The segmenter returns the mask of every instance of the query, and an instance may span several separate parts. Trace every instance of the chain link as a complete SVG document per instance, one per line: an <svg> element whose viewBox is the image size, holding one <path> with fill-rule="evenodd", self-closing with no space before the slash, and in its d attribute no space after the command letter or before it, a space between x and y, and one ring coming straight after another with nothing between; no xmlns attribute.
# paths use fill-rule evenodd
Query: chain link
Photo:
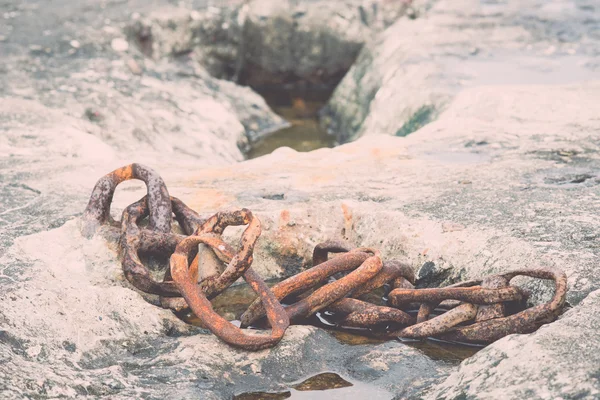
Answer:
<svg viewBox="0 0 600 400"><path fill-rule="evenodd" d="M386 327L379 336L390 338L434 338L457 342L487 344L510 334L534 332L541 325L555 320L564 308L568 280L564 272L550 268L522 269L440 288L416 289L414 271L409 264L396 260L383 261L378 250L369 248L351 249L345 242L329 241L316 245L313 254L313 267L286 279L270 289L252 268L254 247L261 234L261 222L247 209L219 213L204 219L180 200L170 196L162 178L152 169L140 164L131 164L109 173L97 182L81 219L81 232L88 238L102 231L107 237L118 237L120 256L125 277L136 288L146 293L160 295L161 306L178 311L189 308L211 332L230 345L248 350L257 350L272 347L280 341L290 323L300 323L319 312L335 316L339 326L358 328ZM209 301L228 288L242 277L257 295L256 299L241 316L241 326L237 327L217 314ZM113 221L110 215L110 207L115 190L120 183L132 179L142 180L147 186L147 195L124 209L120 222ZM509 283L516 275L555 281L555 292L550 302L528 308L523 307L529 296L526 291ZM170 268L166 269L162 282L154 280L138 256L145 253L170 256ZM227 226L245 226L237 251L221 238ZM384 286L391 288L385 306L373 304L360 298ZM261 323L265 318L272 331L267 334L245 328ZM178 234L173 228L173 217L183 232ZM292 297L297 300L284 306L281 302ZM148 227L138 225L147 217ZM406 311L419 309L415 316Z"/></svg>

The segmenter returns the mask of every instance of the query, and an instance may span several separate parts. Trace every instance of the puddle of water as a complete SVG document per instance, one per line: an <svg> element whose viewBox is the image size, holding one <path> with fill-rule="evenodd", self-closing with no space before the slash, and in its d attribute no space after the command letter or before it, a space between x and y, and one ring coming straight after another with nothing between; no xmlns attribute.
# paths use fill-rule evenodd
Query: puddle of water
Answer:
<svg viewBox="0 0 600 400"><path fill-rule="evenodd" d="M325 372L309 378L297 384L290 386L289 390L277 393L259 392L242 393L233 397L234 400L292 399L297 400L311 399L315 400L326 399L336 400L355 399L388 400L393 398L393 394L377 387L366 383L346 379L335 373L329 372Z"/></svg>
<svg viewBox="0 0 600 400"><path fill-rule="evenodd" d="M483 346L452 343L434 339L421 340L407 340L403 339L402 342L407 345L416 349L429 358L436 361L441 361L451 365L457 365L466 359L474 355L483 348Z"/></svg>
<svg viewBox="0 0 600 400"><path fill-rule="evenodd" d="M280 392L275 393L265 392L248 392L233 396L232 400L275 400L288 399L292 395L290 391Z"/></svg>
<svg viewBox="0 0 600 400"><path fill-rule="evenodd" d="M298 391L308 391L336 389L340 388L349 387L353 386L353 384L345 380L337 374L333 373L322 373L315 376L309 378L302 382L292 387Z"/></svg>
<svg viewBox="0 0 600 400"><path fill-rule="evenodd" d="M381 333L393 331L400 328L400 326L393 326L370 329L340 326L335 323L335 316L318 313L316 317L308 320L307 323L320 327L326 330L340 342L347 345L382 344L390 339L381 339ZM429 358L433 360L444 362L451 365L457 365L464 360L470 357L483 348L482 346L447 342L435 339L418 340L410 339L402 339L398 338L402 343L416 349ZM413 310L408 312L416 317L418 310Z"/></svg>
<svg viewBox="0 0 600 400"><path fill-rule="evenodd" d="M311 89L276 87L256 88L257 92L262 95L273 110L291 123L290 127L280 130L253 145L246 158L250 159L269 154L277 148L285 146L292 148L300 152L305 152L324 147L333 147L335 143L333 138L325 130L320 127L318 120L318 112L326 103L332 92L332 88L326 87Z"/></svg>

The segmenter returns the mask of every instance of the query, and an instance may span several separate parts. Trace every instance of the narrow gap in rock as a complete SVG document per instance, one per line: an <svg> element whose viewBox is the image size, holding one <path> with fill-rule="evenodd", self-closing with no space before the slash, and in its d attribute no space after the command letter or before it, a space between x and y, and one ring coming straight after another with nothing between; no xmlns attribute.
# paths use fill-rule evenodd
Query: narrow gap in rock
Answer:
<svg viewBox="0 0 600 400"><path fill-rule="evenodd" d="M251 148L246 155L247 159L253 159L270 153L280 147L289 147L300 152L305 152L325 147L331 148L336 145L335 139L320 125L318 117L320 109L325 106L331 96L336 85L332 83L324 84L318 84L299 82L294 83L268 84L252 87L255 91L261 95L274 112L286 119L291 125L273 133L255 143L251 143Z"/></svg>

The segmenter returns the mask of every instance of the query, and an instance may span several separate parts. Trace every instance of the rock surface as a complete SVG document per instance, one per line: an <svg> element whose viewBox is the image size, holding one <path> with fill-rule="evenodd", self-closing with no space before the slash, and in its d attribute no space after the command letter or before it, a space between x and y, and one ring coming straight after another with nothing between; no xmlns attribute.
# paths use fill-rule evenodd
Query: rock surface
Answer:
<svg viewBox="0 0 600 400"><path fill-rule="evenodd" d="M427 9L422 18L400 20L364 48L356 62L336 89L323 115L323 123L341 144L368 134L382 134L405 136L433 120L449 105L456 94L467 88L484 84L564 84L597 78L600 72L597 59L599 35L598 27L600 10L594 1L555 1L531 0L515 2L462 0L453 2L431 1L422 3L419 7Z"/></svg>
<svg viewBox="0 0 600 400"><path fill-rule="evenodd" d="M51 109L60 109L65 114L79 121L82 128L112 148L124 153L170 158L175 157L201 161L205 165L241 161L251 138L287 126L287 122L272 112L263 99L250 89L213 78L201 67L190 62L168 63L145 58L132 46L122 47L127 43L124 32L125 22L113 21L98 14L78 16L86 9L85 3L78 6L84 9L62 10L58 6L35 3L29 7L25 5L15 6L15 18L9 19L12 34L0 45L10 67L2 70L2 93L4 97L36 101ZM56 7L66 21L81 17L89 26L82 27L82 31L73 31L72 23L44 30L36 35L30 32L25 39L28 20L38 20ZM118 15L116 10L106 11L104 16L127 15L122 4ZM29 37L36 37L36 45L22 46ZM92 3L88 8L97 7Z"/></svg>
<svg viewBox="0 0 600 400"><path fill-rule="evenodd" d="M254 87L267 84L288 83L295 80L317 83L329 83L338 81L351 66L364 43L386 28L411 8L408 1L356 0L333 1L329 0L253 0L248 2L232 1L220 3L201 11L170 7L157 10L142 18L134 20L130 26L131 35L145 54L156 59L186 55L205 67L215 76L242 82Z"/></svg>
<svg viewBox="0 0 600 400"><path fill-rule="evenodd" d="M599 394L600 296L598 216L600 212L599 113L600 81L528 85L520 82L478 82L448 91L442 107L436 108L435 120L407 137L379 136L373 124L359 141L303 154L283 147L271 155L240 163L235 142L245 132L243 115L261 98L251 92L209 76L185 63L138 59L132 45L125 51L143 70L142 76L110 43L121 31L104 31L105 19L124 12L122 3L113 3L101 14L90 1L77 4L89 28L76 37L67 31L39 34L41 50L51 48L50 57L26 46L24 31L34 29L26 17L44 15L44 3L28 3L6 10L12 31L0 44L7 66L0 76L0 267L0 397L10 399L71 397L228 399L244 391L278 391L316 372L333 371L360 382L369 382L401 398L595 398ZM355 245L380 247L385 258L405 257L424 279L446 283L526 266L553 265L565 270L569 278L568 310L558 320L529 335L512 335L493 344L457 366L442 362L400 342L353 346L343 345L321 329L299 326L290 328L280 346L254 354L233 350L202 330L185 325L170 312L156 306L156 300L139 294L124 280L113 248L100 238L85 240L78 233L77 220L98 177L131 161L148 163L162 175L171 193L205 215L221 209L248 207L260 217L264 228L255 257L255 268L264 278L291 274L307 266L312 245L329 238L343 238ZM599 12L594 5L554 1L540 9L550 14L544 23L532 17L532 8L496 4L489 23L503 21L508 12L542 31L585 32L585 38L575 37L590 64L597 17L585 25L574 25L568 16ZM472 3L441 1L422 20L403 20L387 30L382 39L415 25L424 33L427 18L440 25L446 14L448 28L486 32L476 9L464 8L466 18L457 23L458 8ZM122 185L117 192L113 214L143 195L143 185L133 182ZM383 104L378 102L368 105L382 127L403 125ZM522 280L538 303L553 293L551 283ZM152 125L160 144L133 133L134 127ZM445 53L439 42L420 46L423 56ZM441 78L421 83L424 92L438 93ZM498 40L518 29L498 23ZM176 120L184 128L179 136L168 121ZM64 35L68 47L50 47ZM267 110L259 116L277 121ZM441 41L452 37L439 30ZM227 236L234 241L238 232L232 230ZM73 47L79 56L66 56ZM91 43L100 39L100 50ZM548 39L539 39L543 49Z"/></svg>
<svg viewBox="0 0 600 400"><path fill-rule="evenodd" d="M598 374L600 344L597 335L587 336L593 332L597 332L600 327L600 318L597 313L600 306L600 291L595 290L580 305L564 314L560 320L551 325L543 327L537 332L524 339L518 336L508 337L483 350L471 359L462 363L458 371L453 373L442 383L434 387L425 397L430 399L449 398L470 398L493 399L501 398L570 399L582 398L589 399L600 397L600 384Z"/></svg>

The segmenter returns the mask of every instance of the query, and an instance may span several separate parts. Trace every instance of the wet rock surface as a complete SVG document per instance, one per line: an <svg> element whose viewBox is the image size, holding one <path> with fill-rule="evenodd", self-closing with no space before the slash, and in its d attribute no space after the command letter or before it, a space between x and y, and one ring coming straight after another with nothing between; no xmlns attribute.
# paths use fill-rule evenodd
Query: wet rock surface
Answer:
<svg viewBox="0 0 600 400"><path fill-rule="evenodd" d="M106 2L104 12L88 1L50 13L43 2L3 3L9 24L0 26L0 48L6 64L0 75L0 342L0 398L102 397L119 398L188 398L227 399L241 392L282 390L318 372L332 372L382 388L400 398L591 398L598 396L599 296L597 216L600 210L599 129L600 82L491 82L455 87L448 71L430 80L396 80L392 86L380 86L363 123L339 114L339 120L366 133L360 140L336 148L300 153L286 148L244 163L236 142L247 136L246 122L253 114L274 125L277 119L253 92L212 77L194 63L144 57L125 34L136 3ZM353 245L380 247L383 257L407 258L426 284L443 284L542 263L564 269L569 277L569 308L559 320L530 335L514 335L500 340L456 366L398 342L347 346L319 328L293 326L277 348L254 353L233 350L199 328L191 327L134 290L123 277L114 248L100 238L83 239L76 224L96 180L110 170L134 161L149 164L163 176L170 192L204 215L226 208L249 207L261 218L264 230L255 253L255 269L265 278L289 275L309 266L311 247L328 238L348 239ZM585 2L527 2L526 6L486 3L473 9L471 2L438 2L420 18L400 21L381 35L381 42L411 31L423 58L442 56L452 48L470 49L471 39L453 41L440 27L482 38L481 53L502 54L495 49L517 37L538 52L555 45L556 57L583 56L585 70L594 72L597 8ZM433 112L419 111L430 123L406 137L374 134L402 129L405 122L398 110L420 109L427 104L414 95L419 90L444 103ZM117 189L113 216L144 194L142 184L131 182ZM546 300L552 292L551 284L524 279L518 283L531 290L534 303ZM65 19L74 22L44 36L47 27L30 22L47 14L49 26ZM411 104L377 97L402 87ZM393 58L404 52L392 46L389 63L412 69L410 61ZM381 66L358 63L355 67L371 74ZM561 32L564 48L547 38ZM30 47L27 31L42 47ZM579 44L575 55L567 53L572 43ZM155 11L140 3L138 13ZM231 240L240 233L233 229L226 233ZM349 96L346 104L365 104ZM588 24L575 24L584 13ZM206 5L186 3L184 9Z"/></svg>

